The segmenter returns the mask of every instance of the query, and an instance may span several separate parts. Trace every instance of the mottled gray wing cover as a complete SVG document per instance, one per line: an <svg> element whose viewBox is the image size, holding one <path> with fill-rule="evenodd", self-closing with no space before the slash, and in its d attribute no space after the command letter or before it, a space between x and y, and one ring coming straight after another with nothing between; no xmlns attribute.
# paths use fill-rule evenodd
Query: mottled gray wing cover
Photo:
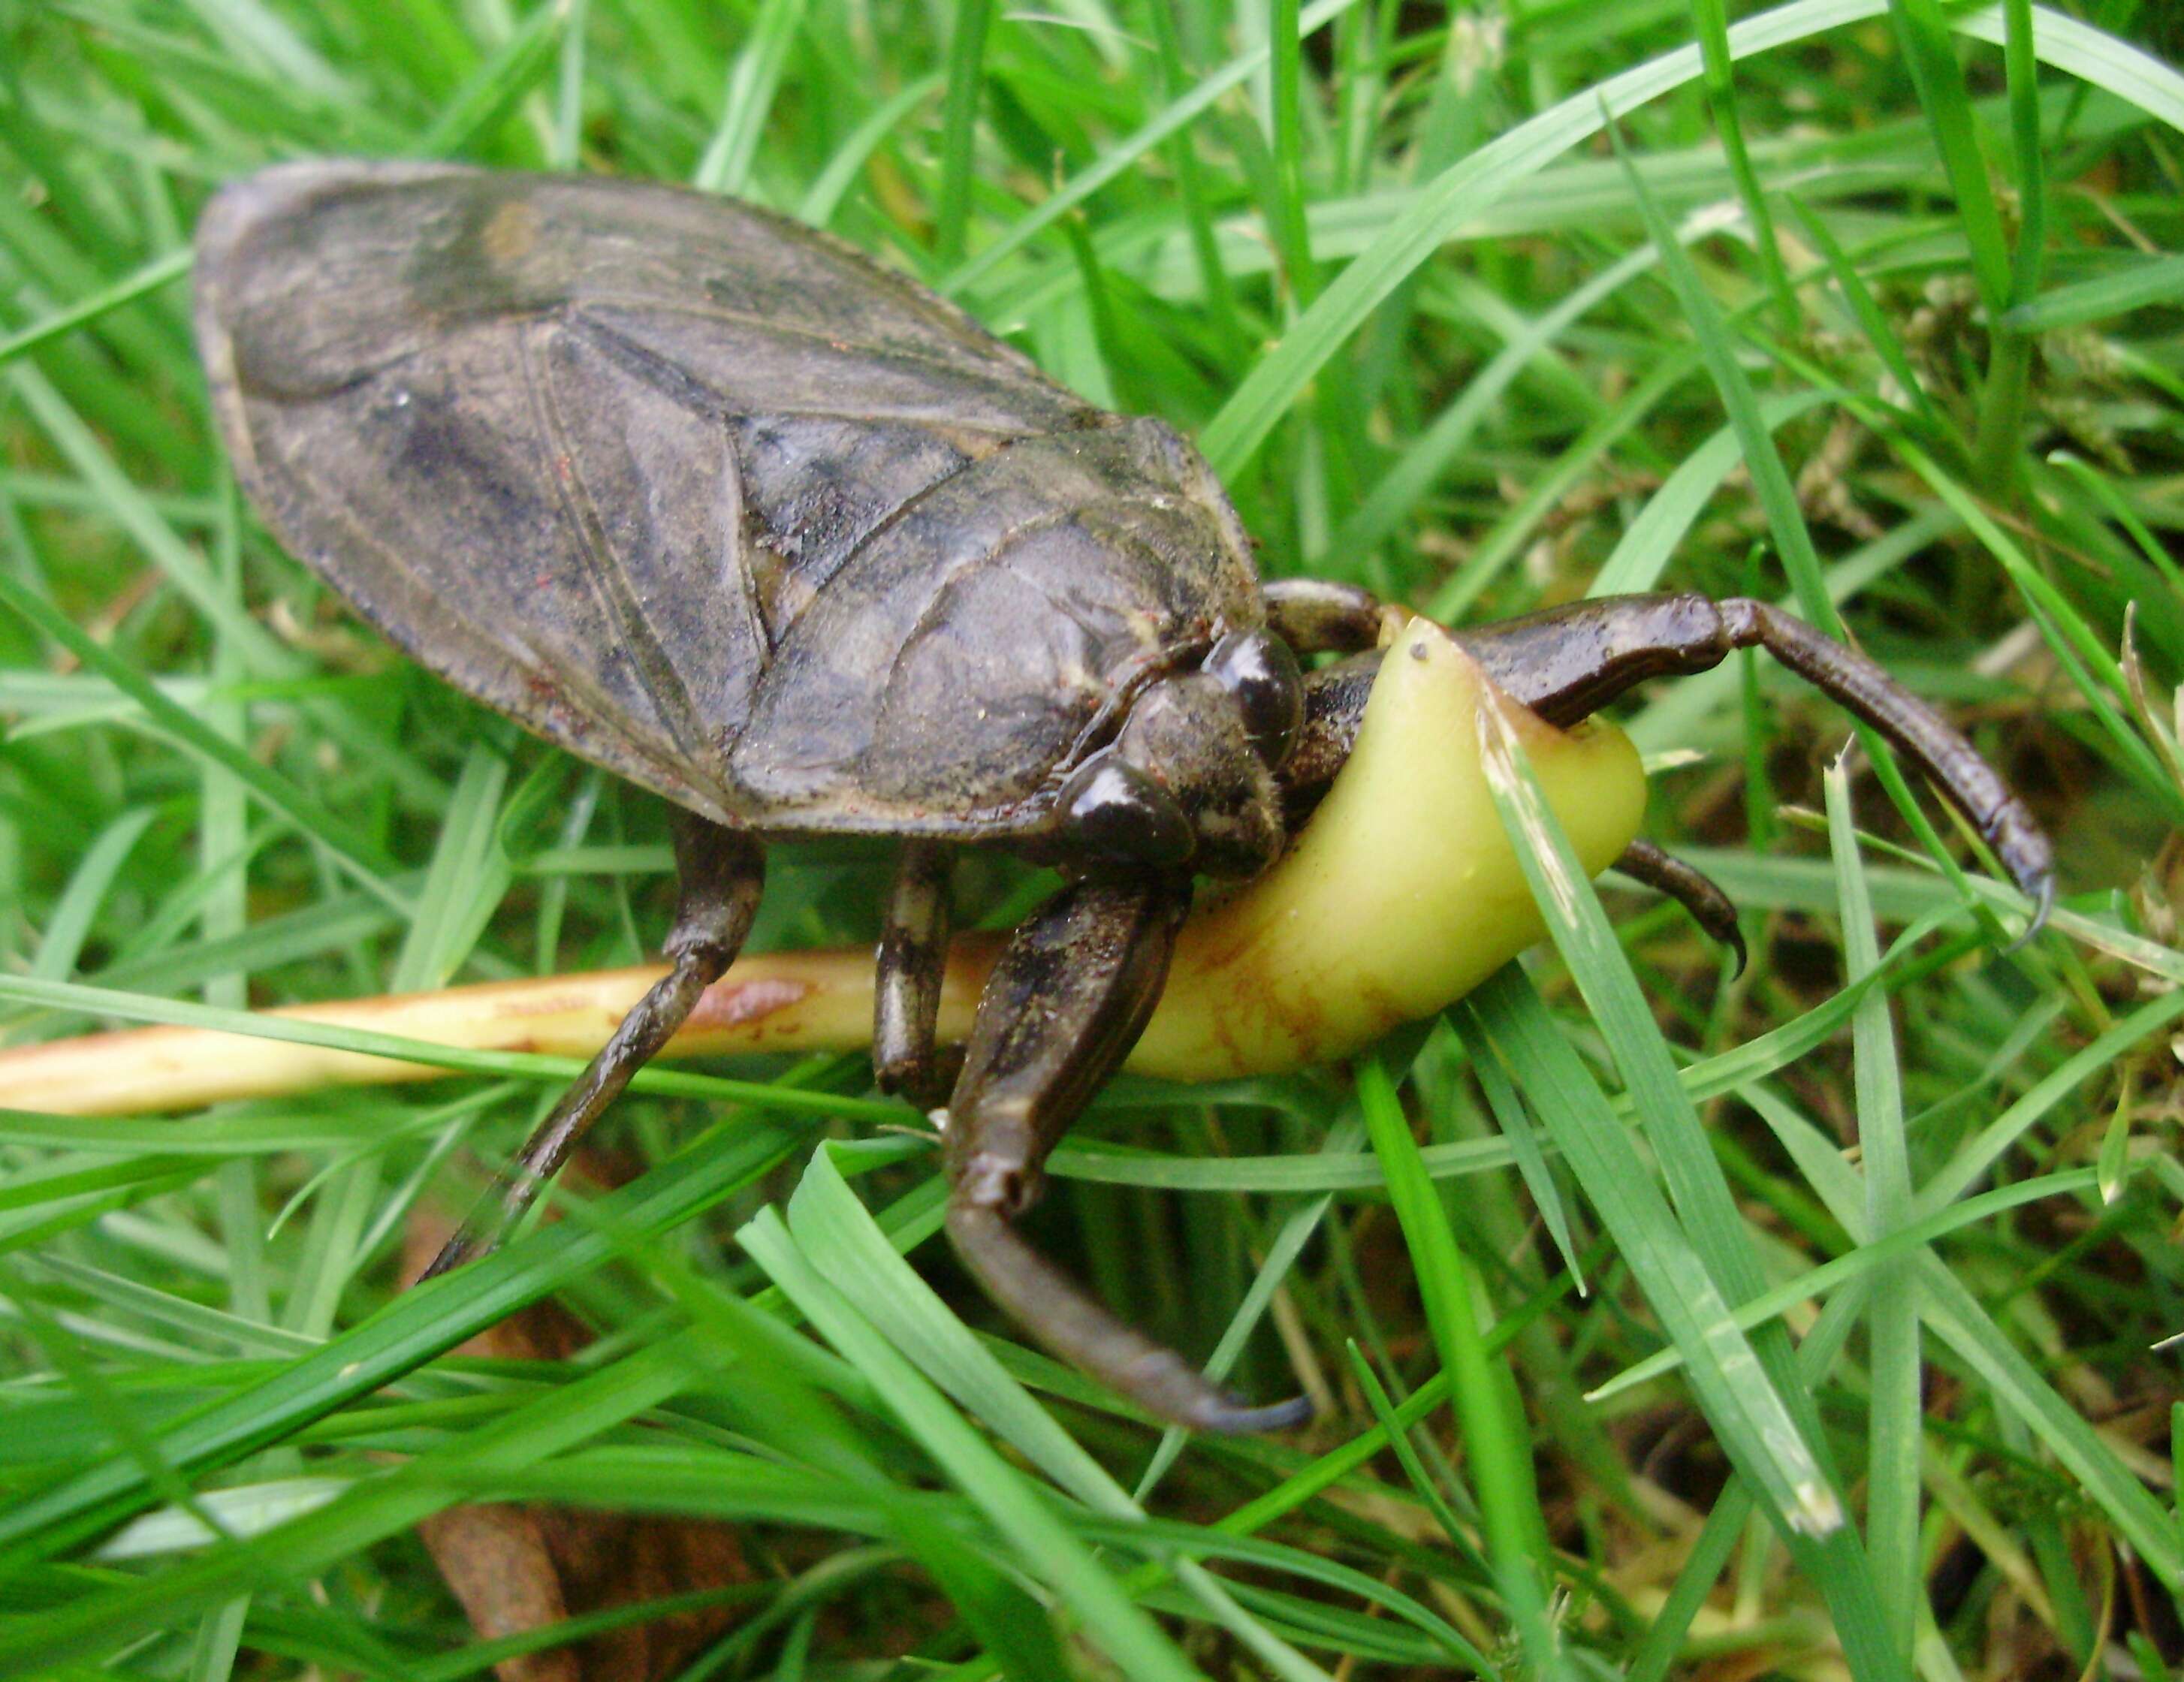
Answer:
<svg viewBox="0 0 2184 1682"><path fill-rule="evenodd" d="M393 639L451 682L566 747L714 818L757 828L1017 833L1039 827L1058 769L1083 750L1136 681L1261 613L1243 534L1201 459L1167 428L1092 410L949 304L831 239L733 201L622 181L488 173L437 165L340 163L282 166L223 192L198 231L198 329L219 417L241 476L271 526Z"/></svg>

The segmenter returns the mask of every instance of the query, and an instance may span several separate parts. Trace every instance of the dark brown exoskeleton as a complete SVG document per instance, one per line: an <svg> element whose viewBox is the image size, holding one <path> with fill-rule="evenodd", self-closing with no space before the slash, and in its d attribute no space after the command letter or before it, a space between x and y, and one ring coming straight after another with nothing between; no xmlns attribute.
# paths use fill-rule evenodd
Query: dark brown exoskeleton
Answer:
<svg viewBox="0 0 2184 1682"><path fill-rule="evenodd" d="M1251 1407L1102 1309L1016 1232L1057 1139L1126 1055L1156 1003L1196 875L1246 877L1265 867L1348 751L1370 682L1371 655L1305 678L1300 656L1375 647L1384 610L1342 586L1259 582L1239 520L1201 458L1167 426L1090 409L950 304L828 237L750 207L665 186L347 161L280 167L223 192L199 229L197 326L219 420L241 478L269 525L390 638L446 679L546 738L673 801L682 894L666 950L672 965L527 1145L484 1215L448 1246L436 1272L492 1245L736 955L757 905L767 839L883 833L904 842L881 950L873 1059L882 1085L944 1110L950 1239L990 1294L1057 1352L1161 1416L1200 1429L1274 1429L1306 1417L1304 1402ZM1685 596L1597 600L1462 636L1501 686L1557 722L1574 721L1646 677L1711 667L1736 648L1763 646L1882 732L1964 812L2043 913L2051 888L2048 843L1998 778L1943 721L1862 657L1762 604ZM983 994L958 1072L934 1044L949 924L948 848L992 844L1061 866L1070 883L1014 936ZM1641 844L1624 862L1735 938L1728 902L1702 877Z"/></svg>

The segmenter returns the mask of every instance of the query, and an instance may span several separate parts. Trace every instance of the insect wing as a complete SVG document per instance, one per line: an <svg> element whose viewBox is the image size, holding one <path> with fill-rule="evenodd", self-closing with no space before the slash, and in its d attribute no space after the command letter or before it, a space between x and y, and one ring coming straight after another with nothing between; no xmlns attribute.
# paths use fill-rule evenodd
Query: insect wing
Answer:
<svg viewBox="0 0 2184 1682"><path fill-rule="evenodd" d="M755 696L749 727L731 756L730 776L752 799L811 827L866 827L905 833L947 833L935 821L992 835L1037 827L1046 817L1057 773L1118 717L1117 709L1139 685L1200 656L1223 630L1256 624L1261 610L1245 537L1197 454L1161 422L1139 419L1028 441L971 466L920 498L866 543L782 643Z"/></svg>
<svg viewBox="0 0 2184 1682"><path fill-rule="evenodd" d="M415 165L339 163L285 166L228 189L208 211L199 234L198 325L216 409L237 470L270 525L395 642L454 683L554 741L716 819L751 818L723 768L774 647L867 534L925 488L1016 438L1079 425L1084 407L954 309L831 240L733 203L657 186Z"/></svg>

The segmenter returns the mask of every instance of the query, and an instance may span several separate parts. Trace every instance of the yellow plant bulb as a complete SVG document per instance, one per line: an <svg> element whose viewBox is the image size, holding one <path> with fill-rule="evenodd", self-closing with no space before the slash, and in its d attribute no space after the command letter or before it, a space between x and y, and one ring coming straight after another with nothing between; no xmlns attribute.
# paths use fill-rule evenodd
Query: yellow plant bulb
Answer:
<svg viewBox="0 0 2184 1682"><path fill-rule="evenodd" d="M1352 755L1295 844L1268 873L1192 918L1181 937L1162 1001L1128 1067L1179 1080L1273 1072L1331 1060L1357 1050L1401 1023L1439 1012L1546 933L1498 816L1481 764L1478 715L1488 683L1472 658L1440 627L1413 619L1384 656ZM1596 722L1564 732L1506 702L1546 795L1590 873L1606 868L1637 833L1646 796L1639 756L1621 731Z"/></svg>

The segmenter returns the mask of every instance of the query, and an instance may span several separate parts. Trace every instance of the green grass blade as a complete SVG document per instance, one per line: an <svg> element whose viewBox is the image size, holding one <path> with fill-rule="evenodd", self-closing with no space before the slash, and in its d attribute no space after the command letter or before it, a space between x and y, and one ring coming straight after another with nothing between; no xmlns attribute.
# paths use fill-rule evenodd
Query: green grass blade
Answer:
<svg viewBox="0 0 2184 1682"><path fill-rule="evenodd" d="M1543 1061L1562 1083L1556 1098L1535 1096L1542 1114L1632 1269L1647 1281L1647 1298L1683 1351L1692 1383L1734 1463L1759 1489L1782 1535L1828 1597L1854 1672L1878 1678L1902 1674L1887 1641L1868 1561L1845 1523L1831 1473L1817 1456L1818 1412L1795 1380L1792 1354L1777 1330L1762 1329L1748 1342L1735 1325L1730 1306L1758 1296L1763 1286L1747 1233L1658 1033L1590 887L1498 714L1480 721L1490 783L1551 931L1613 1049L1676 1204L1671 1217L1624 1135L1571 1119L1606 1108L1596 1089L1561 1044L1529 1021L1521 1052L1502 1041L1502 1055L1537 1082ZM1479 991L1482 1018L1498 1039L1514 1012L1544 1015L1529 989L1517 989L1507 972Z"/></svg>
<svg viewBox="0 0 2184 1682"><path fill-rule="evenodd" d="M1136 1511L1126 1492L1021 1386L883 1239L840 1174L828 1150L816 1152L788 1206L788 1228L800 1248L845 1300L922 1373L1017 1449L1028 1462L1094 1510L1126 1515Z"/></svg>
<svg viewBox="0 0 2184 1682"><path fill-rule="evenodd" d="M391 992L426 992L445 984L470 954L513 877L510 860L499 842L499 822L509 764L495 743L474 744L454 787L409 933L388 981Z"/></svg>
<svg viewBox="0 0 2184 1682"><path fill-rule="evenodd" d="M984 77L988 36L993 17L992 0L955 0L943 114L939 181L934 209L936 259L945 266L960 263L964 253L969 212L976 127Z"/></svg>
<svg viewBox="0 0 2184 1682"><path fill-rule="evenodd" d="M1924 1601L1920 1533L1923 1378L1915 1274L1908 1262L1897 1262L1885 1271L1869 1300L1867 1541L1880 1605L1900 1661L1908 1667ZM1909 1221L1915 1207L1893 1027L1886 995L1875 990L1861 1000L1852 1019L1858 1123L1864 1180L1864 1234L1869 1240L1889 1237ZM1825 795L1841 912L1847 977L1856 982L1877 969L1880 954L1856 841L1847 775L1840 760L1826 771Z"/></svg>
<svg viewBox="0 0 2184 1682"><path fill-rule="evenodd" d="M1460 457L1477 429L1519 376L1572 325L1656 262L1655 255L1648 247L1629 253L1583 284L1512 338L1465 387L1461 396L1409 445L1329 541L1326 557L1346 556L1375 548L1393 536L1452 462Z"/></svg>
<svg viewBox="0 0 2184 1682"><path fill-rule="evenodd" d="M850 134L807 189L796 211L800 220L820 228L831 223L840 203L875 152L905 120L944 85L944 77L937 72L910 81L878 107Z"/></svg>
<svg viewBox="0 0 2184 1682"><path fill-rule="evenodd" d="M2005 326L2023 332L2036 332L2089 325L2148 306L2175 304L2184 298L2184 253L2134 257L2120 263L2113 272L2059 287L2010 309L2003 319Z"/></svg>
<svg viewBox="0 0 2184 1682"><path fill-rule="evenodd" d="M1776 448L1753 387L1741 363L1722 314L1705 290L1695 268L1625 149L1620 128L1611 123L1608 131L1668 276L1741 444L1748 471L1784 566L1806 617L1824 630L1840 635L1841 627L1826 591L1822 568L1793 483Z"/></svg>
<svg viewBox="0 0 2184 1682"><path fill-rule="evenodd" d="M1227 94L1265 68L1270 54L1263 46L1236 55L1137 131L1103 149L1097 162L1078 173L977 255L950 272L938 287L945 294L960 294L1125 171L1141 157L1178 133ZM1311 35L1355 3L1357 0L1315 0L1300 14L1299 32Z"/></svg>
<svg viewBox="0 0 2184 1682"><path fill-rule="evenodd" d="M1778 323L1783 331L1793 331L1801 315L1774 232L1772 214L1748 152L1735 92L1724 0L1692 0L1692 10L1702 57L1704 87L1722 147L1752 232L1755 250L1766 285L1772 294Z"/></svg>
<svg viewBox="0 0 2184 1682"><path fill-rule="evenodd" d="M1889 0L1892 20L1953 193L1958 220L1970 250L1971 267L1990 314L1997 316L2009 302L2011 259L1980 144L1976 120L1939 0Z"/></svg>
<svg viewBox="0 0 2184 1682"><path fill-rule="evenodd" d="M2033 45L2040 61L2127 102L2170 128L2184 133L2184 71L2153 53L2108 31L2047 7L2036 7L2032 13ZM2006 12L1999 6L1983 6L1949 14L1949 27L1967 37L2007 48L2008 25Z"/></svg>
<svg viewBox="0 0 2184 1682"><path fill-rule="evenodd" d="M1741 1328L1749 1330L1804 1303L1848 1289L1864 1295L1898 1263L1914 1263L1941 1238L1975 1227L2005 1211L2053 1196L2073 1195L2098 1186L2098 1169L2080 1169L2020 1182L1951 1205L1939 1212L1925 1215L1764 1293L1737 1308L1735 1318ZM1603 1401L1676 1369L1682 1362L1678 1351L1668 1347L1635 1364L1588 1392L1588 1399Z"/></svg>
<svg viewBox="0 0 2184 1682"><path fill-rule="evenodd" d="M2015 1412L2081 1484L2172 1596L2184 1592L2184 1540L2173 1520L2077 1411L2054 1391L1946 1267L1930 1257L1920 1267L1921 1314L1934 1333L1992 1389L1998 1401Z"/></svg>
<svg viewBox="0 0 2184 1682"><path fill-rule="evenodd" d="M1742 463L1743 438L1734 422L1725 424L1689 454L1650 498L1596 575L1587 593L1597 597L1654 590L1693 523L1731 472ZM1758 405L1759 425L1772 432L1827 400L1825 392L1805 391L1763 399Z"/></svg>
<svg viewBox="0 0 2184 1682"><path fill-rule="evenodd" d="M558 1230L526 1238L428 1288L404 1294L365 1323L265 1380L188 1417L159 1439L158 1450L170 1465L187 1473L226 1464L382 1386L607 1259L614 1247L598 1233ZM800 1130L757 1127L699 1148L602 1201L617 1228L632 1234L666 1230L754 1180L783 1159L802 1140ZM13 1568L66 1549L143 1506L148 1492L137 1468L112 1459L14 1501L0 1517L0 1568ZM11 1636L0 1632L0 1658L10 1653Z"/></svg>
<svg viewBox="0 0 2184 1682"><path fill-rule="evenodd" d="M556 64L573 0L548 0L535 8L476 71L415 144L418 155L434 158L454 155L498 131ZM521 146L511 162L535 165L543 160L533 142Z"/></svg>
<svg viewBox="0 0 2184 1682"><path fill-rule="evenodd" d="M194 252L186 247L154 259L139 270L27 327L0 338L0 365L102 317L112 310L149 295L190 272Z"/></svg>
<svg viewBox="0 0 2184 1682"><path fill-rule="evenodd" d="M1506 974L1479 989L1478 1020L1529 1091L1556 1141L1681 1351L1708 1412L1740 1466L1750 1460L1753 1477L1788 1527L1817 1536L1841 1528L1841 1503L1783 1401L1741 1333L1709 1265L1669 1210L1597 1088L1564 1048L1550 1044L1543 1013L1519 977ZM1558 870L1538 888L1543 897L1572 891L1574 879ZM1657 1133L1666 1133L1663 1115L1641 1104ZM1574 926L1593 936L1597 911ZM1546 816L1542 806L1527 811L1528 819Z"/></svg>
<svg viewBox="0 0 2184 1682"><path fill-rule="evenodd" d="M1700 54L1695 47L1677 51L1611 78L1526 121L1444 172L1390 228L1345 269L1271 353L1262 358L1201 435L1200 446L1219 475L1233 478L1247 465L1297 396L1318 376L1351 335L1452 231L1517 188L1546 164L1599 132L1606 112L1627 109L1693 80L1700 72ZM1741 24L1729 32L1732 55L1741 58L1877 13L1877 0L1794 0L1792 3Z"/></svg>
<svg viewBox="0 0 2184 1682"><path fill-rule="evenodd" d="M1482 1517L1489 1558L1529 1663L1544 1674L1559 1674L1563 1666L1546 1615L1546 1590L1540 1565L1547 1554L1546 1531L1533 1471L1530 1437L1506 1370L1489 1359L1477 1322L1477 1282L1457 1241L1432 1181L1427 1175L1392 1082L1378 1060L1361 1063L1357 1080L1359 1103L1396 1211L1441 1362L1451 1379L1451 1394Z"/></svg>
<svg viewBox="0 0 2184 1682"><path fill-rule="evenodd" d="M749 39L734 61L723 100L721 120L694 175L693 185L705 191L748 197L752 170L772 109L789 51L804 22L807 0L763 0Z"/></svg>
<svg viewBox="0 0 2184 1682"><path fill-rule="evenodd" d="M1701 1533L1692 1544L1664 1605L1633 1657L1629 1674L1631 1682L1662 1682L1669 1674L1691 1624L1747 1527L1756 1504L1748 1482L1734 1478L1712 1505ZM1862 1295L1855 1290L1826 1306L1798 1349L1798 1372L1802 1381L1817 1384L1835 1361L1860 1316Z"/></svg>
<svg viewBox="0 0 2184 1682"><path fill-rule="evenodd" d="M1196 1672L1091 1555L1062 1526L1018 1474L976 1435L926 1378L855 1309L802 1250L779 1217L769 1210L739 1231L738 1241L827 1340L872 1379L903 1425L1000 1531L1039 1566L1049 1589L1084 1620L1088 1635L1127 1676L1164 1682L1191 1682Z"/></svg>
<svg viewBox="0 0 2184 1682"><path fill-rule="evenodd" d="M1318 288L1306 220L1303 161L1303 57L1298 34L1299 0L1270 0L1268 28L1272 71L1270 94L1273 157L1270 181L1274 198L1268 207L1268 222L1276 232L1290 293L1299 309L1308 307Z"/></svg>
<svg viewBox="0 0 2184 1682"><path fill-rule="evenodd" d="M409 908L393 897L384 879L393 867L378 849L182 707L165 697L153 683L81 632L50 604L14 580L0 574L0 604L48 636L131 699L161 731L205 760L229 771L265 805L292 823L343 863L359 884L406 915Z"/></svg>
<svg viewBox="0 0 2184 1682"><path fill-rule="evenodd" d="M131 850L159 815L155 808L142 807L124 813L99 835L59 895L27 973L38 980L65 981L73 975L96 916Z"/></svg>

